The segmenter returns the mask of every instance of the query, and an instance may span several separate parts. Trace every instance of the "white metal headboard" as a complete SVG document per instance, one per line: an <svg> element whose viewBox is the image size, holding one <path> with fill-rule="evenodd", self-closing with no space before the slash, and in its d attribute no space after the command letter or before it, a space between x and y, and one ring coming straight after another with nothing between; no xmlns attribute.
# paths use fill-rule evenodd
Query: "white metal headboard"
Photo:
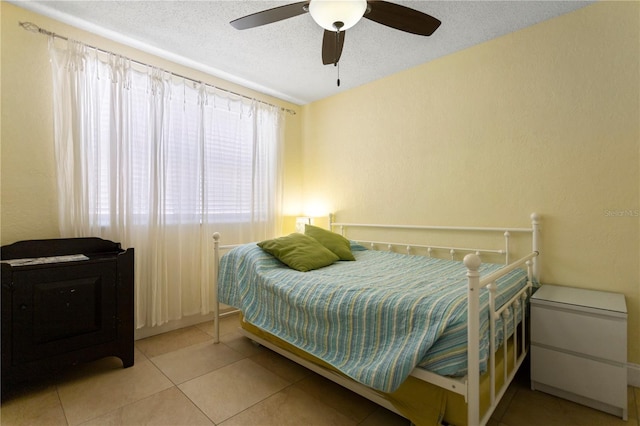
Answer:
<svg viewBox="0 0 640 426"><path fill-rule="evenodd" d="M339 233L344 237L347 228L364 228L399 229L421 231L429 230L463 232L472 232L503 233L504 239L504 249L494 249L413 244L383 241L355 240L360 244L368 245L372 248L385 247L390 251L395 247L402 247L406 250L407 254L411 254L413 249L425 249L430 257L434 250L448 250L452 260L458 252L465 253L474 253L478 255L485 253L504 255L505 264L509 264L511 260L510 245L511 233L529 233L532 237L532 252L537 252L539 256L533 257L533 276L539 283L540 277L540 216L534 212L530 216L532 226L528 228L508 227L476 227L442 226L398 225L373 224L338 222L334 222L334 214L329 214L329 229L339 228Z"/></svg>

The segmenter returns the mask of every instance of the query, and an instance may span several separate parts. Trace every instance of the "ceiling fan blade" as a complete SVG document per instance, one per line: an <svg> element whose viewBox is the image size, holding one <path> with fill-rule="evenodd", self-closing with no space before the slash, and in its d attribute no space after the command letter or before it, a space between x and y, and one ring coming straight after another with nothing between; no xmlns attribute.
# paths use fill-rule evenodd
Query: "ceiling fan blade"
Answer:
<svg viewBox="0 0 640 426"><path fill-rule="evenodd" d="M324 65L332 64L336 64L339 60L341 56L345 38L345 31L340 31L338 32L326 30L324 32L322 50L322 59Z"/></svg>
<svg viewBox="0 0 640 426"><path fill-rule="evenodd" d="M377 0L368 0L370 11L365 13L364 17L383 25L403 31L419 35L430 36L441 24L440 20L424 13L398 4Z"/></svg>
<svg viewBox="0 0 640 426"><path fill-rule="evenodd" d="M235 28L241 30L261 26L297 16L302 14L307 13L309 1L303 1L266 10L242 17L232 21L229 23Z"/></svg>

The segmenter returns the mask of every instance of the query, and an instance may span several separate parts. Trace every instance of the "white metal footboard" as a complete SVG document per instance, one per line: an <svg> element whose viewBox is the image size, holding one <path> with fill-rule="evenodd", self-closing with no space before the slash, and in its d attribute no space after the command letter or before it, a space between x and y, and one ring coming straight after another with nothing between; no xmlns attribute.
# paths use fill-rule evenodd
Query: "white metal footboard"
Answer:
<svg viewBox="0 0 640 426"><path fill-rule="evenodd" d="M486 424L519 368L527 353L525 336L526 326L526 320L525 309L521 309L521 350L518 356L518 322L515 316L516 308L529 296L529 291L532 286L533 273L532 260L538 256L538 251L534 252L481 279L478 270L481 263L480 258L474 254L468 254L464 259L464 263L467 268L468 286L468 370L466 386L466 394L469 425L482 425ZM480 332L479 296L480 290L486 286L490 292L489 304L490 326L490 345L488 371L490 378L490 406L486 413L481 417L480 408ZM528 269L528 281L526 286L501 307L496 309L495 297L496 281L514 269L521 267L526 264ZM495 345L496 335L496 322L501 316L503 320L503 352L504 379L502 386L496 392L496 349ZM508 350L507 339L507 331L509 316L513 322L513 367L509 374L507 355ZM510 308L515 313L510 315Z"/></svg>
<svg viewBox="0 0 640 426"><path fill-rule="evenodd" d="M539 283L540 277L539 247L540 243L540 217L535 213L531 215L532 228L486 228L399 226L341 223L333 223L330 217L330 228L338 226L343 234L346 227L371 227L413 229L418 230L479 231L504 232L505 249L501 250L424 246L412 244L406 245L407 252L411 253L412 248L426 248L430 256L432 249L449 249L452 257L456 252L471 252L464 257L464 264L467 269L468 285L468 375L463 378L449 378L418 368L411 372L413 376L464 396L467 403L467 421L470 426L485 425L510 384L528 352L526 341L526 312L523 303L529 295L534 279ZM484 413L480 412L480 293L485 286L489 291L490 341L488 372L491 385L489 409ZM526 286L500 307L496 307L496 281L510 272L526 265L528 273L528 281ZM532 252L513 263L509 260L509 239L511 232L526 232L532 234ZM506 266L484 277L480 276L479 269L481 262L479 253L504 253ZM503 380L500 388L496 389L497 374L496 367L496 323L501 317L503 321ZM372 400L394 411L397 411L364 387L354 382L351 386L344 383L345 379L334 373L325 376ZM215 299L214 342L219 343L219 311L217 277L213 291ZM218 272L220 250L234 248L235 246L219 246L220 233L214 233L215 267ZM508 338L513 339L513 368L508 372ZM404 244L380 242L366 242L373 246L385 246L390 250L395 246L404 246ZM508 321L512 322L514 330L510 338L507 333ZM515 316L518 305L522 306L519 321ZM300 359L304 365L309 362ZM518 327L520 327L520 339L518 335Z"/></svg>

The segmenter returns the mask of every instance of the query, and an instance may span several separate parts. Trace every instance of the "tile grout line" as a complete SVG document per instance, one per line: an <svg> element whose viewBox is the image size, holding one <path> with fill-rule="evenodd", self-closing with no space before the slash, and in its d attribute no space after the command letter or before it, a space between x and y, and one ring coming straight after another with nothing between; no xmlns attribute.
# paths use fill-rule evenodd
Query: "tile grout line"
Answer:
<svg viewBox="0 0 640 426"><path fill-rule="evenodd" d="M210 421L214 426L216 423L204 413L200 407L193 401L180 389L179 384L177 384L169 377L162 371L162 369L153 362L152 358L147 358L154 367L165 377L172 383L172 387L177 389L181 394L185 396L190 403ZM181 348L177 350L184 349L185 348ZM175 352L174 350L170 352ZM186 383L187 381L183 382ZM189 345L192 346L194 345Z"/></svg>
<svg viewBox="0 0 640 426"><path fill-rule="evenodd" d="M194 346L205 342L200 342L194 344L179 348L169 352L152 357L149 357L145 352L138 348L144 355L149 362L165 377L172 383L173 387L177 389L198 411L214 425L217 425L214 420L207 415L179 386L183 384L203 376L226 366L233 364L234 362L225 365L192 378L181 383L176 383L162 371L162 369L155 363L153 359L165 354L182 350L191 346ZM250 359L250 357L240 352L221 341L217 345L223 345L232 351L244 357L235 362L245 359ZM212 342L209 344L213 344L213 336L212 336L204 330L196 325L195 327L212 338L208 342ZM238 414L237 412L234 416ZM226 418L223 422L227 420Z"/></svg>
<svg viewBox="0 0 640 426"><path fill-rule="evenodd" d="M69 426L70 426L70 423L64 406L61 399L59 391L59 384L57 383L55 384L56 392L56 396L58 400L58 402L65 418L66 424Z"/></svg>
<svg viewBox="0 0 640 426"><path fill-rule="evenodd" d="M241 414L270 398L279 393L293 386L294 386L295 383L290 383L289 385L267 396L259 401L256 402L250 406L245 408L242 410L223 420L220 424L221 425L222 425L227 421Z"/></svg>
<svg viewBox="0 0 640 426"><path fill-rule="evenodd" d="M106 415L117 411L124 408L148 399L157 395L162 392L166 391L172 387L177 387L170 378L166 376L162 370L160 369L145 355L147 361L163 376L173 385L171 387L159 390L147 396L140 399L134 400L119 406L109 411L103 413L97 416L83 420L77 425L81 425ZM70 426L75 426L70 423L67 418L67 424ZM66 411L65 416L66 418ZM64 405L63 408L64 411Z"/></svg>
<svg viewBox="0 0 640 426"><path fill-rule="evenodd" d="M510 408L517 396L521 391L520 387L514 386L514 390L510 396L508 401L504 409L498 418L495 419L500 426L511 426L503 422L504 416L505 418L506 413L508 413ZM510 386L514 384L514 381L512 381ZM495 414L495 409L494 412Z"/></svg>
<svg viewBox="0 0 640 426"><path fill-rule="evenodd" d="M206 414L188 395L183 392L181 388L177 385L174 386L197 410L201 413L215 426L218 424Z"/></svg>

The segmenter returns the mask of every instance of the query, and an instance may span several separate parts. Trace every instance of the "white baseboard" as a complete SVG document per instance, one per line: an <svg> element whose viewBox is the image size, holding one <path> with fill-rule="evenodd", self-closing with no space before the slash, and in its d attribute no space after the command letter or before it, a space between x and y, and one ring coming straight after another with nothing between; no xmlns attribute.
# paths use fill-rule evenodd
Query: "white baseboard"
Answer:
<svg viewBox="0 0 640 426"><path fill-rule="evenodd" d="M195 315L183 318L179 320L170 321L160 326L152 327L142 327L135 330L134 337L135 341L156 335L199 324L205 322L214 320L214 316L213 312L205 315ZM231 313L238 312L233 308L225 305L221 307L221 318Z"/></svg>
<svg viewBox="0 0 640 426"><path fill-rule="evenodd" d="M640 388L640 364L627 363L627 383L632 386Z"/></svg>
<svg viewBox="0 0 640 426"><path fill-rule="evenodd" d="M195 325L204 322L213 321L214 317L213 313L205 315L196 315L168 322L160 326L152 327L143 327L135 330L135 341L156 335Z"/></svg>

